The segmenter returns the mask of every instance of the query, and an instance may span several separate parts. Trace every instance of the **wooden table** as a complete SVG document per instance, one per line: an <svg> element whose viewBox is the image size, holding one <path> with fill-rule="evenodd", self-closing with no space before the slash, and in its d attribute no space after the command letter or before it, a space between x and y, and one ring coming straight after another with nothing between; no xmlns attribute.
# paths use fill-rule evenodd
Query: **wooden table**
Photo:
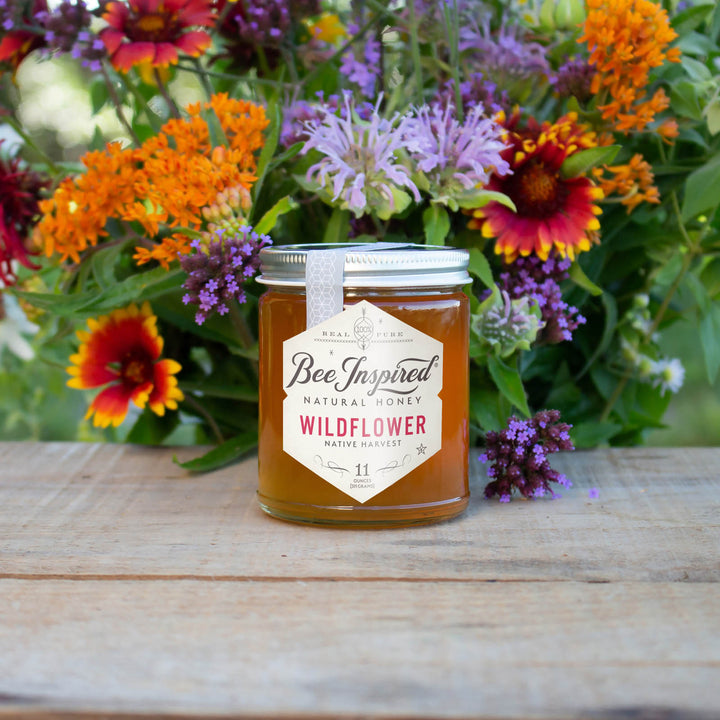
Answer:
<svg viewBox="0 0 720 720"><path fill-rule="evenodd" d="M472 499L468 512L455 521L410 530L354 531L297 526L265 517L255 503L255 458L207 475L191 475L171 461L196 456L197 450L85 444L29 444L0 442L0 717L22 718L363 717L600 718L658 720L708 720L720 717L720 449L633 449L578 452L553 458L575 483L559 500L514 501L507 505L482 499L483 467L473 458Z"/></svg>

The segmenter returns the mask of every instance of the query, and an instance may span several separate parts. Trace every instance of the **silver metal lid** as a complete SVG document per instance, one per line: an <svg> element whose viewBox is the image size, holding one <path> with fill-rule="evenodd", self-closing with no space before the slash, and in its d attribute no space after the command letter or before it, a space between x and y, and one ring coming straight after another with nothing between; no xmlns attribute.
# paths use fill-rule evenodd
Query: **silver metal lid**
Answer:
<svg viewBox="0 0 720 720"><path fill-rule="evenodd" d="M305 274L307 256L310 251L347 249L344 258L343 288L397 288L462 286L471 281L468 273L469 253L465 250L449 247L394 243L352 243L332 244L316 243L267 247L260 250L261 275L257 277L258 282L271 286L304 287L306 283Z"/></svg>

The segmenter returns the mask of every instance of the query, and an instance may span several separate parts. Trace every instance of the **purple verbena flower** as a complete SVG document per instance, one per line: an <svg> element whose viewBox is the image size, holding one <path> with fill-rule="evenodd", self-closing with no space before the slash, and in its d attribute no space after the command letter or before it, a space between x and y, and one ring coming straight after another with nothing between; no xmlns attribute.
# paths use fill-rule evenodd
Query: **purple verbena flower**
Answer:
<svg viewBox="0 0 720 720"><path fill-rule="evenodd" d="M408 189L417 202L420 196L407 168L397 159L403 144L399 113L388 120L379 115L379 100L368 120L363 122L355 113L347 93L344 100L345 112L339 114L326 107L321 110L322 120L312 120L306 123L308 139L302 151L317 150L323 157L308 169L306 179L319 185L329 196L330 202L349 209L358 217L373 209L383 220L407 206L409 198L402 188ZM398 202L404 202L403 207L398 207Z"/></svg>
<svg viewBox="0 0 720 720"><path fill-rule="evenodd" d="M382 73L381 63L382 57L380 41L373 37L367 36L362 40L362 44L356 52L351 48L344 55L339 70L352 83L357 86L359 90L365 97L370 98L375 96L377 82ZM352 35L356 34L359 30L358 25L349 25L348 30ZM361 56L356 58L355 52Z"/></svg>
<svg viewBox="0 0 720 720"><path fill-rule="evenodd" d="M544 325L536 342L543 344L552 344L572 340L572 333L586 321L577 308L569 305L563 300L559 282L567 278L570 260L552 255L544 261L535 256L520 257L507 267L506 271L500 274L499 286L514 298L528 297L532 305L539 307Z"/></svg>
<svg viewBox="0 0 720 720"><path fill-rule="evenodd" d="M234 301L242 304L247 300L242 284L256 273L260 266L259 253L260 249L272 243L268 236L256 233L251 227L246 225L234 234L222 228L215 231L209 242L193 241L192 246L196 252L179 257L182 268L188 276L182 288L188 291L183 298L183 303L197 305L199 309L195 318L198 325L202 325L213 312L223 315L229 311L229 304Z"/></svg>
<svg viewBox="0 0 720 720"><path fill-rule="evenodd" d="M499 432L489 431L486 438L486 450L480 457L481 462L493 463L486 473L493 480L485 487L485 497L490 498L498 494L501 502L509 502L515 488L526 498L534 498L546 496L557 497L550 485L551 481L566 487L573 485L566 476L554 470L549 464L547 456L561 450L569 451L575 449L568 433L570 426L560 422L560 413L556 410L544 410L527 420L521 420L514 416L509 419L507 428Z"/></svg>
<svg viewBox="0 0 720 720"><path fill-rule="evenodd" d="M510 165L500 155L507 148L501 138L502 128L485 116L483 106L478 104L471 108L461 124L456 118L452 106L449 102L444 109L438 105L425 105L415 110L414 115L406 117L401 124L403 139L409 154L419 170L428 177L432 194L436 200L445 203L465 191L486 185L492 173L502 176L510 172Z"/></svg>
<svg viewBox="0 0 720 720"><path fill-rule="evenodd" d="M589 64L585 58L568 59L549 80L560 97L575 97L582 103L592 98L591 86L592 80L596 71L593 65Z"/></svg>
<svg viewBox="0 0 720 720"><path fill-rule="evenodd" d="M468 78L460 83L460 101L464 114L469 112L471 108L477 105L482 105L494 113L503 110L509 114L511 109L511 103L506 90L500 90L495 82L488 80L481 71L469 74ZM435 102L445 107L449 102L456 103L455 80L449 79L438 92Z"/></svg>

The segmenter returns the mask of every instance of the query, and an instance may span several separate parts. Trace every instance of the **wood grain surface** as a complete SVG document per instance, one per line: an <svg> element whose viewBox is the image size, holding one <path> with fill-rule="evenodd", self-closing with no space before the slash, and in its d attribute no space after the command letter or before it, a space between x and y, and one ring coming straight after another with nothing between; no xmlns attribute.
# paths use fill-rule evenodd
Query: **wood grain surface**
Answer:
<svg viewBox="0 0 720 720"><path fill-rule="evenodd" d="M45 718L337 717L342 718L600 718L650 720L707 720L720 717L720 449L607 449L560 455L552 463L574 481L560 500L498 502L482 500L484 469L473 456L470 510L457 520L418 528L376 531L327 529L286 524L263 515L255 501L255 458L206 475L191 475L172 461L192 458L199 450L70 443L0 443L0 717Z"/></svg>

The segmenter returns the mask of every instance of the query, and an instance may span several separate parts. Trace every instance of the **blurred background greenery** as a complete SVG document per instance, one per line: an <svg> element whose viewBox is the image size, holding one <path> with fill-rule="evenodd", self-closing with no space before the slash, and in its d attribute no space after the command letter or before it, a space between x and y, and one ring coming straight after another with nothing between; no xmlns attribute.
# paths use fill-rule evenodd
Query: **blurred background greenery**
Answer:
<svg viewBox="0 0 720 720"><path fill-rule="evenodd" d="M7 74L0 80L0 94L4 103L17 108L23 124L30 132L33 140L42 151L59 162L76 162L88 148L99 149L109 140L125 140L121 126L111 107L93 107L93 93L88 91L88 78L78 66L66 60L34 60L30 58L21 66L14 83ZM0 334L0 440L123 440L133 423L130 418L117 430L99 430L82 419L91 397L66 387L67 376L64 365L58 358L40 356L28 361L21 360L2 345L7 342ZM679 322L668 331L661 347L667 356L681 358L686 370L685 385L673 399L665 418L666 427L649 431L646 437L647 445L684 446L720 445L720 378L713 388L709 386L696 334L690 324ZM190 444L197 441L193 426L184 423L165 442L169 444ZM182 105L199 99L198 88L190 85L173 86L173 93ZM0 134L6 149L16 140L8 126L0 126Z"/></svg>

